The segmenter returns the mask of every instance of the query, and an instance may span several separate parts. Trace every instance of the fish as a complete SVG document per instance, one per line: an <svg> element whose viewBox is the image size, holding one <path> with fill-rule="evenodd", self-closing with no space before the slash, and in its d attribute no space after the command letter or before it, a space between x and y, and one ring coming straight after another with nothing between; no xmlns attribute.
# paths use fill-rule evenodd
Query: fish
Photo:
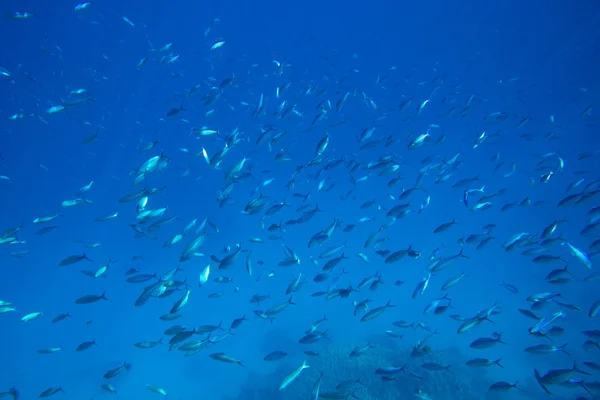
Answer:
<svg viewBox="0 0 600 400"><path fill-rule="evenodd" d="M322 370L319 376L319 377L315 383L312 391L310 400L318 400L320 397L320 390L323 377L323 372Z"/></svg>
<svg viewBox="0 0 600 400"><path fill-rule="evenodd" d="M239 365L245 367L245 365L241 361L230 356L224 353L217 353L212 353L211 352L210 357L215 360L227 363L231 363Z"/></svg>
<svg viewBox="0 0 600 400"><path fill-rule="evenodd" d="M71 314L69 313L58 313L52 320L52 324L57 323L71 317Z"/></svg>
<svg viewBox="0 0 600 400"><path fill-rule="evenodd" d="M125 362L122 365L113 369L108 370L103 376L106 379L110 379L115 377L121 373L126 370L130 370L132 365Z"/></svg>
<svg viewBox="0 0 600 400"><path fill-rule="evenodd" d="M43 312L32 312L34 313L30 313L22 317L21 320L23 322L28 322L39 319L43 314Z"/></svg>
<svg viewBox="0 0 600 400"><path fill-rule="evenodd" d="M568 246L571 251L571 252L578 260L582 264L587 268L590 269L592 268L592 264L590 259L587 254L578 248L574 246L568 242L565 242L561 244L564 245Z"/></svg>
<svg viewBox="0 0 600 400"><path fill-rule="evenodd" d="M466 363L467 366L474 368L481 368L488 367L494 365L496 365L504 369L504 368L501 363L502 359L498 359L493 361L488 359L482 358L473 358L475 359L468 360Z"/></svg>
<svg viewBox="0 0 600 400"><path fill-rule="evenodd" d="M369 321L375 318L383 313L386 309L395 307L395 305L392 305L390 300L386 304L386 305L375 308L370 310L361 317L360 322L364 322Z"/></svg>
<svg viewBox="0 0 600 400"><path fill-rule="evenodd" d="M84 351L94 346L98 346L94 338L93 340L89 341L85 341L81 343L76 347L75 351L78 352Z"/></svg>
<svg viewBox="0 0 600 400"><path fill-rule="evenodd" d="M55 347L53 348L42 348L35 351L39 354L53 354L62 350L62 348L60 347Z"/></svg>
<svg viewBox="0 0 600 400"><path fill-rule="evenodd" d="M477 339L472 342L471 341L470 347L474 349L485 349L493 346L497 344L506 344L502 339L502 335L496 335L495 337L491 338L486 337Z"/></svg>
<svg viewBox="0 0 600 400"><path fill-rule="evenodd" d="M144 341L135 343L134 346L141 349L149 349L157 346L163 343L162 340L164 339L161 337L162 338L157 341Z"/></svg>
<svg viewBox="0 0 600 400"><path fill-rule="evenodd" d="M266 361L273 361L280 360L284 358L288 355L286 352L282 351L273 351L265 356L263 359Z"/></svg>
<svg viewBox="0 0 600 400"><path fill-rule="evenodd" d="M434 234L441 233L446 231L451 227L456 224L457 224L454 218L452 221L444 223L435 228L433 232Z"/></svg>
<svg viewBox="0 0 600 400"><path fill-rule="evenodd" d="M150 391L164 396L167 397L168 395L165 389L157 386L150 385L146 385L146 386Z"/></svg>
<svg viewBox="0 0 600 400"><path fill-rule="evenodd" d="M562 352L568 355L570 355L566 350L566 344L559 347L552 345L541 344L539 345L531 346L526 348L525 351L532 354L536 354L540 355L545 354L551 354L557 352Z"/></svg>
<svg viewBox="0 0 600 400"><path fill-rule="evenodd" d="M505 392L510 391L514 389L520 389L517 387L518 381L517 381L513 384L502 381L492 384L489 388L490 391Z"/></svg>
<svg viewBox="0 0 600 400"><path fill-rule="evenodd" d="M94 262L92 260L87 257L85 253L80 254L82 255L72 255L65 258L60 261L58 265L61 266L68 266L77 263L81 261L86 260L90 262Z"/></svg>
<svg viewBox="0 0 600 400"><path fill-rule="evenodd" d="M109 301L109 300L106 296L106 291L105 291L100 295L87 295L80 297L79 298L75 300L75 304L83 305L85 304L89 304L97 302L101 300Z"/></svg>
<svg viewBox="0 0 600 400"><path fill-rule="evenodd" d="M61 386L57 386L55 387L51 387L45 390L41 393L40 393L38 397L41 398L49 397L60 392L64 392L63 388ZM14 399L14 394L13 397Z"/></svg>
<svg viewBox="0 0 600 400"><path fill-rule="evenodd" d="M369 349L376 347L370 342L365 345L366 346L361 347L357 347L352 350L349 355L351 357L357 357Z"/></svg>
<svg viewBox="0 0 600 400"><path fill-rule="evenodd" d="M279 387L279 391L281 391L288 387L288 386L298 378L304 369L310 368L310 366L308 365L306 360L304 360L301 365L300 367L299 367L284 378Z"/></svg>

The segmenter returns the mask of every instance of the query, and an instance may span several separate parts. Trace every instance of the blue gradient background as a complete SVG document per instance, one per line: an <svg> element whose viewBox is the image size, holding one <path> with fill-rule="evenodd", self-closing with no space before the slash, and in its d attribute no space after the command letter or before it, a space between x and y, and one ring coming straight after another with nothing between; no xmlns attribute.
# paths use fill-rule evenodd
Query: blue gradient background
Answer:
<svg viewBox="0 0 600 400"><path fill-rule="evenodd" d="M491 380L522 381L537 399L544 394L532 382L532 369L567 368L576 360L598 359L583 350L581 330L598 327L586 316L590 305L598 299L596 283L575 282L559 288L568 303L581 305L583 312L567 312L566 333L556 344L568 343L572 355L532 356L522 349L538 342L526 334L530 323L517 313L527 295L554 289L543 280L552 266L532 264L518 252L506 253L499 245L516 232L538 233L555 218L567 218L562 235L585 250L592 240L579 236L591 204L560 209L554 207L580 169L587 171L586 183L597 178L598 159L576 160L580 152L597 150L597 116L580 117L585 107L598 103L598 5L593 1L415 2L180 2L93 1L89 9L76 13L71 2L7 1L0 6L1 12L28 11L38 16L27 20L1 19L0 64L14 75L0 81L0 173L11 181L0 181L0 229L24 224L19 237L26 245L0 247L0 299L14 302L17 312L0 315L0 390L15 385L25 398L33 398L50 386L63 385L66 398L88 398L99 391L103 373L127 360L134 368L114 381L120 397L151 398L144 384L163 386L175 399L212 398L237 394L251 372L270 373L277 367L261 360L271 350L286 350L290 371L305 358L296 339L326 312L331 342L361 343L399 319L425 322L443 332L431 339L432 348L458 347L464 359L447 361L456 365L476 356L503 357L506 370L487 370ZM334 159L359 153L355 137L388 109L395 110L377 123L376 134L395 135L398 146L360 151L359 160L368 162L392 151L406 160L401 185L411 186L425 156L461 154L462 165L448 184L434 185L431 175L424 181L432 203L423 215L414 212L384 233L391 251L411 245L425 256L444 243L444 255L458 253L457 238L479 231L486 223L498 223L491 246L480 252L467 245L464 252L470 256L435 278L425 295L413 301L409 295L425 273L426 259L387 265L370 249L371 266L355 257L368 235L387 219L374 209L358 210L361 204L374 198L388 209L394 205L388 194L398 195L400 186L388 191L386 179L373 174L355 190L353 199L339 199L352 187L343 165L324 175L337 185L330 193L316 192L317 182L302 174L295 192L312 192L310 203L326 211L305 225L289 226L283 238L302 258L300 269L309 280L317 272L308 259L322 250L305 246L312 235L338 218L358 226L350 235L336 230L331 245L348 241L350 260L343 264L350 273L339 280L340 288L381 270L384 282L376 293L354 294L351 299L373 298L373 307L390 301L397 306L370 323L359 323L348 300L314 298L309 295L328 286L310 282L293 298L298 305L280 315L273 324L255 318L249 299L253 293L272 293L269 305L285 301L285 288L299 268L276 267L284 255L276 241L252 246L246 239L269 236L259 225L259 217L240 214L251 190L268 177L276 180L262 192L275 202L287 198L293 205L266 225L298 217L294 210L303 203L283 188L297 164L310 162L324 128L304 132L315 114L316 98L300 96L309 83L328 88L327 97L333 102L354 87L360 94L349 99L342 113L347 124L330 130L331 142L326 155ZM241 242L244 248L252 248L256 273L276 269L276 277L258 282L243 269L245 255L223 275L235 278L232 284L213 283L198 290L196 282L209 257L183 264L193 290L181 324L224 324L245 314L249 319L232 337L190 359L164 346L145 351L133 347L134 342L159 339L169 324L158 320L179 295L134 309L133 303L144 285L125 284L123 271L135 266L148 273L163 273L177 266L182 244L164 250L161 244L195 217L207 216L222 232L208 237L202 251L222 258L221 248ZM148 177L148 187L168 186L165 192L150 198L151 207L169 206L168 215L179 218L151 238L135 239L129 224L135 219L134 204L117 204L118 198L143 186L132 188L129 173L160 151L174 158L167 170ZM276 103L274 89L292 79L291 93L304 115L280 122L277 127L291 131L280 147L291 148L292 163L275 164L266 146L253 147L261 124L275 122L251 117L239 102L255 103L264 92L272 112ZM456 336L457 323L446 316L421 315L425 305L437 296L444 280L463 271L471 275L450 292L454 313L469 316L497 301L505 311L471 334ZM227 133L238 127L250 141L235 148L218 172L177 149L199 152L204 145L211 155L223 145L215 137L195 141L188 128L205 124ZM207 119L200 95L185 101L181 116L192 121L164 120L165 112L180 104L175 95L213 76L217 83L233 74L237 80L217 104L218 113ZM489 211L478 213L467 211L460 201L463 190L450 190L451 182L478 174L490 193L506 186L510 190ZM223 172L245 155L249 157L257 174L257 180L235 185L233 206L219 208L213 197L223 183ZM58 202L76 197L77 190L91 180L95 182L88 196L93 204L62 210L57 231L38 237L32 219L56 213ZM557 150L566 162L566 170L540 186L535 156ZM408 151L404 143L431 124L439 124L447 139L441 146ZM171 41L180 60L170 67L149 61L139 72L134 65L150 54L148 41L158 48ZM44 110L67 99L68 91L84 87L96 101L53 115L44 115ZM395 111L401 100L415 96L411 108L430 96L435 76L444 84L420 116ZM508 345L480 353L467 348L472 339L500 331ZM449 107L439 103L454 92L463 104L473 95L472 111L465 118L444 116ZM490 158L499 151L507 167L515 161L519 172L508 180L494 172ZM106 279L92 280L78 271L97 268L110 259L118 260ZM105 290L111 301L85 306L72 304L76 297ZM206 354L220 350L243 360L247 369L212 361ZM61 258L84 251L95 263L58 268ZM500 212L501 205L528 197L547 204ZM473 137L484 129L502 136L472 151ZM495 111L509 112L509 119L496 125L483 121L484 116ZM432 235L433 228L456 217L459 224L443 234ZM40 114L49 124L34 118L10 122L9 116L21 112ZM273 59L293 64L283 76L274 76ZM78 343L95 338L99 346L81 353L73 352ZM137 145L156 139L160 144L150 153L138 154ZM410 346L423 337L422 331L406 330L405 345ZM19 320L26 313L43 310L44 318L25 324ZM371 113L361 101L361 91L375 100L379 110ZM514 283L522 290L517 297L497 286L502 281ZM66 350L49 356L36 355L35 349L60 346ZM50 319L60 312L72 312L73 318L55 325ZM315 367L301 376L308 388L319 374ZM119 219L97 224L95 218L119 211ZM576 277L583 278L588 272L569 256ZM81 143L100 126L100 139L88 146ZM220 18L205 42L202 34L214 18ZM87 249L76 241L103 243L100 249ZM31 250L22 260L10 256L10 251ZM221 38L227 44L211 53L210 45ZM376 216L376 222L357 224L362 216ZM550 130L559 138L549 142L541 138ZM207 300L208 293L223 291L226 296ZM524 116L532 119L523 128L514 128ZM419 192L411 202L416 207L425 197ZM384 85L375 85L377 76L389 76ZM532 141L518 139L524 133L536 135ZM137 25L132 28L120 18L123 14ZM400 288L392 284L397 278L407 282ZM144 255L143 261L131 262L132 255ZM190 177L177 179L191 165ZM346 75L349 79L339 86L334 83Z"/></svg>

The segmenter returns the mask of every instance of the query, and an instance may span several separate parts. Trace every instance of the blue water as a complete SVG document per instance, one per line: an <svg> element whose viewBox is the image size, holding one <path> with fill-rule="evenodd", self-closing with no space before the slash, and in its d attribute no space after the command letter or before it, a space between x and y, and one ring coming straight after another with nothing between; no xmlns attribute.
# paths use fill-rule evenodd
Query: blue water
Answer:
<svg viewBox="0 0 600 400"><path fill-rule="evenodd" d="M419 389L433 399L546 398L532 374L599 360L600 348L585 351L582 331L599 328L587 312L598 297L598 283L582 281L597 268L590 245L596 238L579 234L598 200L594 196L584 204L556 207L559 200L598 180L598 39L598 6L593 2L367 2L149 2L92 1L88 8L75 11L76 2L7 1L2 6L0 105L0 231L22 225L14 243L0 245L0 300L10 302L16 311L0 314L0 393L14 386L25 400L60 385L56 398L110 398L100 385L111 382L120 398L157 398L145 385L161 386L173 399L307 399L322 370L321 392L332 392L340 381L359 378L365 384L352 393L360 399L408 399ZM549 284L544 276L565 263L536 264L519 249L507 252L501 245L517 232L539 234L556 219L564 219L556 234L593 257L589 271L560 243L546 252L566 259L575 279L563 285ZM566 311L559 323L566 333L553 339L558 347L566 342L569 354L532 355L523 349L550 341L532 337L527 329L536 323L516 310L530 308L527 297L540 292L560 292L564 303L581 307L578 312L550 302L537 315ZM164 343L152 349L136 349L134 342L159 340L170 325L197 326L222 323L224 334L234 318L248 318L232 335L189 358ZM188 279L190 296L180 319L169 323L159 320L185 292L133 306L146 284L125 283L127 269L161 275L177 267L184 268L173 279ZM426 276L431 250L443 246L443 257L460 252L459 238L482 232L485 224L496 224L490 245L478 251L472 243L462 246L466 255L432 278L424 294L412 299L414 287ZM165 216L177 218L159 230L137 237L130 225L137 222L135 202L119 203L120 198L139 189L165 188L149 198L148 209L168 207ZM472 211L462 203L463 189L451 189L454 182L478 176L471 189L485 185L485 195L506 188L487 211ZM312 282L320 269L311 263L326 247L346 244L345 257L326 283ZM403 188L411 188L424 166L446 160L460 153L449 180L436 185L437 170L424 175L422 186L407 200L397 200ZM229 204L221 207L215 198L227 171L244 157L253 177L235 184ZM286 200L291 205L272 218L241 213L256 187L273 204ZM272 321L258 319L254 312L287 301L286 286L301 271L306 282L293 296L294 303ZM310 296L315 292L351 286L380 271L383 283L374 291L364 288L343 299ZM439 288L449 278L463 272L468 276L448 291L452 308L442 315L422 314L427 303L444 295ZM394 321L422 322L439 332L427 340L433 354L417 359L407 357L416 342L429 336L425 329L395 329ZM205 217L219 229L208 226L201 256L179 263L179 256ZM449 317L453 314L468 318L497 303L501 312L464 335L455 333L461 323ZM412 211L382 232L379 247L363 248L368 236L392 220L385 213L395 205L410 201ZM133 187L135 172L148 158L162 154L171 158L167 166ZM395 306L367 323L354 316L352 301L371 300L370 309L390 302ZM317 144L327 131L331 139L320 164L303 168L292 191L285 188L297 166L312 162ZM204 162L202 148L212 157L236 128L239 140L216 169ZM327 338L309 346L297 343L312 323L326 315ZM268 226L300 217L304 203L323 210L305 224L287 225L284 232L267 232ZM397 142L360 151L357 136L368 127L375 127L372 140L394 136ZM387 265L375 251L407 249L409 245L422 255ZM396 380L384 383L374 369L405 365L423 380L397 373ZM401 168L387 177L366 165L390 155ZM219 270L210 255L221 259L240 242L243 252L228 270ZM464 362L475 357L501 359L505 368L469 369ZM337 220L343 221L326 243L308 248L310 238ZM506 344L475 351L470 342L500 332ZM165 249L162 244L196 218L199 223L180 243ZM271 125L273 135L288 131L279 143L256 145L261 129ZM593 397L582 388L551 387L557 398ZM234 80L211 106L202 97L230 76ZM311 365L284 391L278 385L305 360ZM282 268L283 243L296 251L301 264ZM77 297L105 292L109 301L77 306ZM519 382L517 389L497 394L487 388L497 381ZM219 351L241 360L246 368L209 358ZM58 267L63 258L84 252L92 260ZM422 147L408 149L408 142L429 130L432 136ZM274 117L282 100L298 112L283 119ZM219 131L219 135L198 138L189 129L205 126ZM107 381L102 374L128 362L132 368ZM93 279L80 271L94 271L113 259L105 276ZM424 371L423 362L437 362L455 373ZM371 342L375 347L356 359L347 357L350 351ZM93 99L52 114L47 109L88 97ZM502 205L530 197L532 205L501 211ZM262 357L278 349L289 354L284 360L267 362ZM211 262L210 282L198 288L198 275ZM361 163L352 178L368 177L353 185L348 172L351 159ZM589 376L577 374L570 379L598 382L598 372L588 368ZM61 209L59 203L81 197L92 202ZM432 234L436 227L455 218L458 223L443 233ZM550 153L552 168L535 169L543 154ZM253 294L271 295L260 307L249 302ZM34 218L62 214L49 224L33 224ZM252 250L253 275L245 270L246 250ZM95 339L97 346L75 353L79 343ZM473 150L473 141L485 130L489 140ZM321 101L327 118L312 126ZM35 350L59 346L63 350L44 356ZM279 150L289 151L289 161L273 161ZM385 329L405 334L403 341L385 336ZM51 318L68 311L73 317L54 324ZM518 295L499 286L503 281L518 286ZM158 145L144 154L138 148L156 139ZM32 322L20 321L31 312L44 313ZM336 111L336 102L350 91L342 111ZM500 122L485 117L494 112L506 113ZM234 278L229 284L212 281L218 275ZM172 118L166 112L183 104L184 110ZM179 56L172 64L160 63L161 56ZM421 214L417 210L428 195L432 202ZM265 111L253 115L262 93ZM34 13L31 18L10 18L16 12ZM46 226L59 226L43 236L35 233ZM77 191L92 180L92 188L82 196ZM118 217L104 222L95 219L118 212ZM398 176L404 178L391 189L387 181ZM566 188L583 177L584 182L568 193ZM555 174L544 184L540 176L552 170ZM321 169L335 159L343 162L334 168ZM496 171L492 156L506 163ZM355 255L361 251L369 257L369 265ZM377 204L363 210L360 205L373 199ZM320 357L306 356L305 349L322 353ZM97 131L98 139L87 144L83 142ZM263 238L264 244L249 243L251 237ZM256 280L261 274L273 271L273 277ZM292 82L277 98L277 88ZM69 95L75 89L87 89L85 94ZM352 232L341 231L349 224L357 224ZM317 190L323 179L330 190ZM311 195L306 202L292 193ZM472 194L470 208L482 194ZM181 99L196 84L197 92ZM515 162L515 174L504 178ZM275 60L285 65L280 75Z"/></svg>

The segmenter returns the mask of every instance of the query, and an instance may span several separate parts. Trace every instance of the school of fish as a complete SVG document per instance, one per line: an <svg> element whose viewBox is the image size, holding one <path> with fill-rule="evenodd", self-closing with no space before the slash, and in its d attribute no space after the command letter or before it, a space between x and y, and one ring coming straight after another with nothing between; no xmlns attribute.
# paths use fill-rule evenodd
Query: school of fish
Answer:
<svg viewBox="0 0 600 400"><path fill-rule="evenodd" d="M470 368L495 369L494 378L515 368L508 359L490 357L489 349L503 346L528 354L527 377L496 379L488 391L542 398L556 394L584 400L600 397L600 296L593 297L600 282L594 259L600 252L600 184L597 149L582 146L592 134L597 116L582 87L575 115L531 114L517 110L528 101L530 86L516 78L499 81L496 93L480 93L431 66L388 65L372 76L321 57L318 62L324 75L281 51L271 59L245 56L231 63L225 53L231 40L216 18L204 29L202 44L203 73L185 67L187 52L172 42L139 48L138 61L117 68L161 76L171 95L161 115L129 122L136 127L135 145L104 125L102 114L122 108L116 95L111 103L101 87L116 77L89 70L87 85L52 94L40 87L35 109L14 109L1 123L9 129L51 129L68 119L79 125L71 151L82 155L72 169L77 178L63 177L72 191L47 193L37 199L38 209L12 210L22 224L2 227L0 243L3 282L10 280L11 269L32 258L43 268L71 274L70 284L56 288L71 301L72 309L57 309L39 297L33 310L0 293L0 320L5 331L21 323L37 331L71 323L73 333L88 325L86 341L69 338L51 348L30 342L30 351L47 358L58 352L107 352L87 310L102 314L104 305L115 302L127 318L135 319L145 307L165 329L143 331L148 336L127 344L151 355L204 358L201 364L222 363L258 370L262 363L294 359L296 368L279 377L281 398L301 382L311 387L304 399L365 399L371 389L355 375L342 382L328 380L329 370L320 368L318 345L339 340L334 328L343 314L352 318L352 326L338 328L351 331L365 324L385 324L348 355L348 363L380 346L380 338L390 338L411 349L410 356L370 372L390 386L404 377L414 386L414 399L439 400L424 388L428 374L451 373L457 363ZM291 348L277 348L258 359L241 359L229 350L229 342L243 343L247 329L265 333L302 312L315 321L303 331L290 332L299 342ZM103 371L91 361L89 398L118 394L119 385L137 366L126 360ZM68 377L50 387L1 387L0 398L69 398ZM12 196L11 162L20 154L3 140L0 163L0 188L3 198ZM426 359L443 342L453 343L466 337L469 344L460 348L463 357L443 365ZM1 66L2 85L37 82L24 65ZM108 231L116 242L93 243L77 239L66 227L75 221L86 226L86 236ZM186 399L186 393L150 382L138 393ZM112 154L96 154L95 146L103 145L125 154L118 169L102 168ZM40 162L39 174L50 174L66 155L52 153ZM136 30L151 29L132 17L113 15L112 21ZM11 23L36 22L36 14L23 11L7 15ZM245 305L232 311L219 302L236 295ZM39 254L32 250L41 241L51 243L56 254ZM206 326L201 313L205 308L224 318ZM61 47L47 43L43 49L48 57L61 58ZM84 1L68 11L78 14L92 12L94 5ZM420 320L403 320L407 310L419 310ZM19 291L30 293L29 282L18 282ZM116 238L125 238L129 252L123 251ZM527 159L517 158L515 148L530 155ZM173 201L184 193L190 202ZM561 369L547 362L560 359Z"/></svg>

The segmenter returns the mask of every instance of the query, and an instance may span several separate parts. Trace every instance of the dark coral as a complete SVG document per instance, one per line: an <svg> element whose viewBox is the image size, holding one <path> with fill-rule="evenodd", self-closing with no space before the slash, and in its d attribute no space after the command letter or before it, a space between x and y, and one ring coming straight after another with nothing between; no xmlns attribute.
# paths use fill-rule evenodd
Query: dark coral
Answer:
<svg viewBox="0 0 600 400"><path fill-rule="evenodd" d="M286 375L299 366L287 361L281 364L276 371L268 375L255 374L250 377L238 395L229 400L304 400L309 398L320 373L324 371L321 393L336 391L336 386L341 382L360 379L360 383L354 384L343 392L352 393L361 400L393 400L414 398L415 391L419 389L433 399L456 400L470 400L515 398L509 394L490 392L489 387L494 383L486 374L485 369L473 369L465 365L465 357L457 348L434 349L431 353L421 357L410 357L412 347L400 342L387 340L378 336L371 341L378 346L366 351L358 357L348 357L352 350L366 343L331 344L321 351L320 357L307 359L312 367L304 371L296 381L283 391L277 389ZM392 379L384 380L374 372L377 368L400 367L406 363L406 373L395 374ZM542 398L534 386L528 386L516 398L529 399ZM445 366L450 364L449 371L427 371L420 366L424 363L437 363ZM519 382L522 390L526 382Z"/></svg>

